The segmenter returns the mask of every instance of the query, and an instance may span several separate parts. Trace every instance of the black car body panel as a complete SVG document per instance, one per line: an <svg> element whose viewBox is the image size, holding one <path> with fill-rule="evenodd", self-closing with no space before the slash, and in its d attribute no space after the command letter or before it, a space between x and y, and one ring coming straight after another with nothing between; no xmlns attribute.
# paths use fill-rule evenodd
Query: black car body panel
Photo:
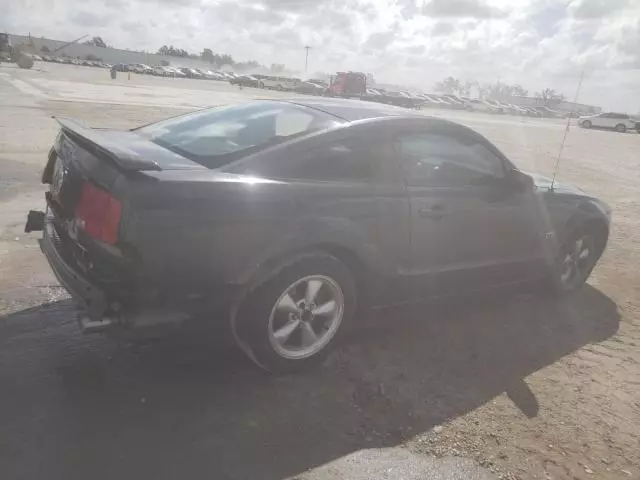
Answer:
<svg viewBox="0 0 640 480"><path fill-rule="evenodd" d="M125 307L131 325L137 325L134 313L165 306L171 310L192 313L205 311L213 305L231 306L240 293L296 253L317 250L330 252L350 266L375 305L391 304L435 294L452 294L467 289L542 278L560 243L575 222L598 221L607 229L611 211L601 202L574 189L556 185L553 189L539 177L537 189L532 178L516 169L495 147L470 129L448 122L413 114L402 109L360 102L296 99L296 104L323 111L345 121L338 126L255 151L222 167L210 169L156 145L135 131L122 132L88 129L68 121L61 121L62 133L53 150L42 181L52 183L52 163L61 162L68 176L58 195L48 192L49 212L44 252L62 282L77 296L83 294L68 277L69 271L82 273L81 283L90 283L102 306L91 313L97 319L118 303ZM434 128L443 129L481 141L504 165L505 175L501 181L466 189L407 186L402 165L396 159L394 140L399 133ZM318 181L292 176L286 172L310 151L355 137L364 145L374 145L381 161L370 181ZM77 199L78 182L95 182L123 203L117 243L107 246L74 229L73 204ZM63 241L47 243L52 227ZM445 212L432 209L443 204Z"/></svg>
<svg viewBox="0 0 640 480"><path fill-rule="evenodd" d="M591 222L598 222L608 231L612 213L610 207L600 200L587 194L575 186L554 182L550 178L537 174L531 174L538 192L544 203L545 210L551 220L551 224L559 242L562 243L575 225Z"/></svg>
<svg viewBox="0 0 640 480"><path fill-rule="evenodd" d="M140 152L126 146L130 144L122 133L117 135L116 141L113 141L113 136L99 130L86 128L72 120L58 118L57 120L61 127L63 136L71 138L77 143L83 144L84 150L107 156L121 168L130 171L161 170L160 166L155 159L157 155L161 155L165 152ZM64 150L63 155L72 157L78 149L64 138L60 138L60 148ZM138 145L148 150L150 146L148 141L141 145L139 141Z"/></svg>

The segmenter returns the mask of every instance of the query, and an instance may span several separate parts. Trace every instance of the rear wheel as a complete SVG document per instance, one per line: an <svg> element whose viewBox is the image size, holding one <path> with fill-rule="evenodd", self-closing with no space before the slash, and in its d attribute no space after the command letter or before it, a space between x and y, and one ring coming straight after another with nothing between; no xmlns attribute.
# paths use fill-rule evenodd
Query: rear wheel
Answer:
<svg viewBox="0 0 640 480"><path fill-rule="evenodd" d="M352 317L355 309L356 297L353 276L347 267L333 256L322 253L313 253L302 256L283 268L275 275L252 291L242 303L235 320L234 331L239 345L256 364L270 372L281 373L301 370L317 364L324 360Z"/></svg>
<svg viewBox="0 0 640 480"><path fill-rule="evenodd" d="M625 133L627 129L625 125L623 124L617 124L615 128L616 131L621 133Z"/></svg>

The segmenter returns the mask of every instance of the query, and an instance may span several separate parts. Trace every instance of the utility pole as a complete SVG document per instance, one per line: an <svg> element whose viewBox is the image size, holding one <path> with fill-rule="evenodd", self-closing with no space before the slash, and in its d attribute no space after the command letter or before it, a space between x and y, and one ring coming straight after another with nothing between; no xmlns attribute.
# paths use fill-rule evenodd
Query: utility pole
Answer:
<svg viewBox="0 0 640 480"><path fill-rule="evenodd" d="M307 46L304 47L306 51L305 56L305 73L307 72L308 64L308 60L309 50L313 47Z"/></svg>

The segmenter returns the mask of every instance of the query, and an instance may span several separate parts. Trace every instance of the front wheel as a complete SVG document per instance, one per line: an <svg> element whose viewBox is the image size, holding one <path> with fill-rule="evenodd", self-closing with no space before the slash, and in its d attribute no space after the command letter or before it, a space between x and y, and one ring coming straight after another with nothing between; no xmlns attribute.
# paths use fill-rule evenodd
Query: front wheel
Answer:
<svg viewBox="0 0 640 480"><path fill-rule="evenodd" d="M616 131L622 133L626 133L627 128L626 127L624 124L617 124L615 128Z"/></svg>
<svg viewBox="0 0 640 480"><path fill-rule="evenodd" d="M256 364L270 372L283 373L301 370L317 364L324 360L353 316L356 302L356 294L353 276L347 267L333 256L323 253L311 253L300 257L280 269L278 273L249 293L242 303L235 319L234 330L239 345Z"/></svg>
<svg viewBox="0 0 640 480"><path fill-rule="evenodd" d="M582 228L576 230L565 242L561 248L553 270L551 274L551 286L553 291L561 295L568 294L578 290L582 287L590 275L598 260L603 249L602 236L597 229L589 228Z"/></svg>
<svg viewBox="0 0 640 480"><path fill-rule="evenodd" d="M588 129L592 127L592 125L591 121L587 120L580 125L584 128Z"/></svg>

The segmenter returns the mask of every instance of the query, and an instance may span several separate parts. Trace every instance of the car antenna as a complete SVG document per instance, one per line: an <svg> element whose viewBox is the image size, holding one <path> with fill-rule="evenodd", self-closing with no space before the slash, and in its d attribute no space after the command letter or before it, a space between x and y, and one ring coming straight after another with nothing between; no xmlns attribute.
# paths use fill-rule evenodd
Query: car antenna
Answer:
<svg viewBox="0 0 640 480"><path fill-rule="evenodd" d="M584 70L583 70L580 77L576 91L570 114L567 118L567 122L564 133L563 139L560 147L559 152L554 168L551 184L549 188L550 193L554 191L556 177L559 169L559 166L564 147L566 140L570 127L571 120L574 114L579 94L582 84L584 77Z"/></svg>

